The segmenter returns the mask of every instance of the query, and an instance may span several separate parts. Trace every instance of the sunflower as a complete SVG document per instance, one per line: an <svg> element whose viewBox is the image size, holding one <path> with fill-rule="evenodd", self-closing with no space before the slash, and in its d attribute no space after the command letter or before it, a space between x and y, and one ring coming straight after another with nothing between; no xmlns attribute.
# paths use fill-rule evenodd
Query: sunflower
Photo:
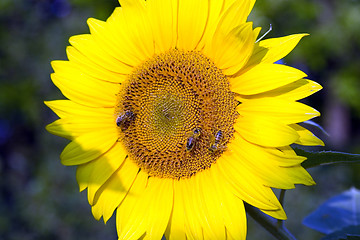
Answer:
<svg viewBox="0 0 360 240"><path fill-rule="evenodd" d="M297 101L321 89L320 85L306 78L306 74L296 68L274 63L287 55L306 34L297 34L283 37L257 41L260 28L253 28L252 23L246 20L256 0L181 0L123 0L106 22L88 19L90 33L71 37L67 51L68 61L52 61L54 72L51 76L53 82L68 99L45 102L60 118L46 127L49 132L71 140L60 155L62 165L77 165L76 177L81 191L87 189L88 200L95 218L108 221L116 209L116 224L119 239L160 239L165 233L166 239L246 239L246 221L244 201L258 208L265 213L278 219L287 219L283 209L271 188L290 189L296 184L313 185L314 181L300 165L305 157L297 156L289 145L323 145L323 142L299 124L319 115L318 111Z"/></svg>

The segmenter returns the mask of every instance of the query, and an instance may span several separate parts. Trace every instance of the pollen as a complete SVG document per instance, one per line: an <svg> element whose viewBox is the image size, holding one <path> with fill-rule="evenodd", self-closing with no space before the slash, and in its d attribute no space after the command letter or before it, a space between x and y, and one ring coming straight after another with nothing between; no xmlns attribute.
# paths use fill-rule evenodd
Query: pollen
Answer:
<svg viewBox="0 0 360 240"><path fill-rule="evenodd" d="M234 130L233 126L238 114L235 109L238 103L231 92L228 79L215 65L212 61L198 51L183 51L174 49L167 52L157 55L138 66L121 86L121 90L118 94L114 122L117 126L119 139L127 149L130 159L143 171L154 177L179 179L186 178L211 167L226 149L226 146L233 136ZM219 138L219 130L222 134Z"/></svg>

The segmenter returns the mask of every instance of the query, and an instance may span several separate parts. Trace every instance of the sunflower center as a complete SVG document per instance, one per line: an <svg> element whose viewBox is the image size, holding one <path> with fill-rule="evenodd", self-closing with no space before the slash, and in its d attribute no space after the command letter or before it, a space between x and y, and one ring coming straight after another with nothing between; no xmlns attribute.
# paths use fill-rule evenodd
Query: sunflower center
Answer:
<svg viewBox="0 0 360 240"><path fill-rule="evenodd" d="M118 95L115 113L115 122L118 127L119 140L125 145L131 159L143 170L147 172L150 176L176 179L190 177L198 172L211 167L226 148L227 144L233 136L234 129L233 124L238 114L235 110L237 103L229 87L229 83L225 75L215 66L213 62L198 51L182 51L174 49L146 61L134 70L122 87Z"/></svg>

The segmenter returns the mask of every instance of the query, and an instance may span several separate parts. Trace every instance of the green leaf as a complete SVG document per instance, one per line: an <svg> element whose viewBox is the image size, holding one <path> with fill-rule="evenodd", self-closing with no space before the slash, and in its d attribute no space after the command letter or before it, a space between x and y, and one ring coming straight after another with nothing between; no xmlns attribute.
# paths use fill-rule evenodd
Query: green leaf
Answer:
<svg viewBox="0 0 360 240"><path fill-rule="evenodd" d="M301 149L294 148L295 151L298 155L307 157L307 158L301 165L305 168L309 168L321 165L324 165L340 163L360 163L360 154L354 154L341 152L329 151L312 152Z"/></svg>
<svg viewBox="0 0 360 240"><path fill-rule="evenodd" d="M327 136L328 137L330 136L328 132L326 132L326 131L322 126L311 120L307 120L309 121L305 121L301 124L304 125L309 125L314 127L323 134Z"/></svg>
<svg viewBox="0 0 360 240"><path fill-rule="evenodd" d="M320 240L359 240L360 238L360 225L355 225L357 226L350 226L337 231L325 236Z"/></svg>
<svg viewBox="0 0 360 240"><path fill-rule="evenodd" d="M349 190L344 192L329 199L303 220L303 224L313 229L323 233L328 234L334 233L343 230L340 234L347 233L351 233L351 231L347 232L346 228L352 226L358 226L358 230L360 231L359 225L360 223L360 191L353 187Z"/></svg>

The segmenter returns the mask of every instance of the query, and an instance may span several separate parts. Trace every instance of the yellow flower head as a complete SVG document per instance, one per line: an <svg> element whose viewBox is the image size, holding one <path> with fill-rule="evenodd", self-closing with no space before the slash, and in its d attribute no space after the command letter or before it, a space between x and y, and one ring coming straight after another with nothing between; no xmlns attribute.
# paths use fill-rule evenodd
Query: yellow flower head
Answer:
<svg viewBox="0 0 360 240"><path fill-rule="evenodd" d="M288 189L300 184L310 185L314 183L311 177L299 164L306 158L296 155L289 145L294 143L304 145L323 145L322 141L298 124L320 115L317 111L297 101L321 89L320 85L305 78L306 74L294 68L274 63L288 54L305 34L298 34L256 42L261 28L253 28L252 23L246 20L254 4L254 0L123 0L106 22L93 19L88 20L91 34L78 35L70 38L71 45L67 49L68 61L53 61L52 65L55 72L51 76L54 83L69 100L58 100L45 103L61 118L47 126L47 131L71 140L60 156L63 165L77 165L77 180L82 192L86 187L94 218L108 220L116 209L116 222L119 239L161 239L164 233L167 239L246 239L246 219L243 200L277 219L286 219L285 212L270 188Z"/></svg>

